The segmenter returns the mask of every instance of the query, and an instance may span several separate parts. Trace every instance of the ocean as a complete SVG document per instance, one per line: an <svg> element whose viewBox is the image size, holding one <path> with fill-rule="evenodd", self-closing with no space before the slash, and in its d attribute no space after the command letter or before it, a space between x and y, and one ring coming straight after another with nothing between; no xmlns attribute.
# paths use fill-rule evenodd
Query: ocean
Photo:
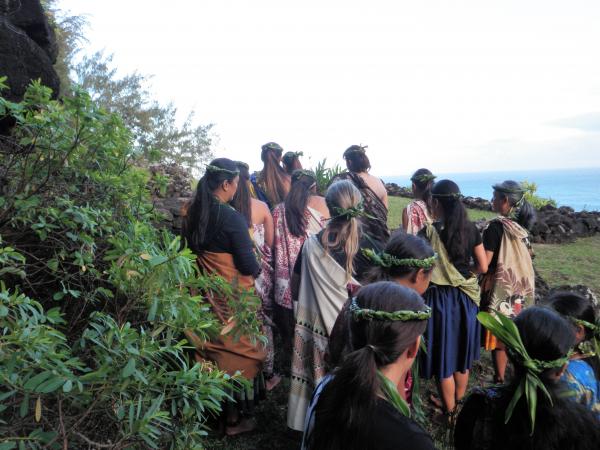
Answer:
<svg viewBox="0 0 600 450"><path fill-rule="evenodd" d="M492 189L491 185L508 179L532 182L537 185L537 195L555 200L559 206L569 206L578 211L584 210L591 211L600 211L600 168L549 170L527 171L460 173L437 174L438 180L446 178L455 181L459 186L463 195L492 199ZM394 176L382 177L385 182L393 182L401 186L411 186L410 175Z"/></svg>

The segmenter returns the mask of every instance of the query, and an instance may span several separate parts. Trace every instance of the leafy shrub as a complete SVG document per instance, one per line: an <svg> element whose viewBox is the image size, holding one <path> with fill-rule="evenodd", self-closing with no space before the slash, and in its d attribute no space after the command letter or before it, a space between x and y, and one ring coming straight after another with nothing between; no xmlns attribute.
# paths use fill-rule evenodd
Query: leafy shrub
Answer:
<svg viewBox="0 0 600 450"><path fill-rule="evenodd" d="M317 182L317 189L320 195L324 195L327 189L331 183L334 177L344 172L343 168L338 165L331 167L327 167L326 162L327 162L326 158L318 162L316 166L313 170L316 176Z"/></svg>
<svg viewBox="0 0 600 450"><path fill-rule="evenodd" d="M557 205L556 201L550 198L546 198L540 197L536 195L537 189L536 183L525 180L521 183L526 192L525 193L525 200L529 202L535 209L539 209L547 205L550 205L556 207Z"/></svg>
<svg viewBox="0 0 600 450"><path fill-rule="evenodd" d="M202 339L218 333L221 327L204 298L191 292L213 290L233 298L233 289L219 278L199 276L193 254L168 232L155 229L147 188L148 171L132 165L132 140L120 118L97 107L86 93L78 89L60 101L51 101L48 88L33 82L21 103L14 103L0 97L0 119L11 117L17 122L10 136L0 139L0 276L0 379L0 448L84 448L101 446L115 448L201 448L207 417L220 413L220 405L236 382L209 363L196 363L189 355L189 344L182 338L189 329ZM258 336L257 298L247 295L230 301L237 314L231 333Z"/></svg>

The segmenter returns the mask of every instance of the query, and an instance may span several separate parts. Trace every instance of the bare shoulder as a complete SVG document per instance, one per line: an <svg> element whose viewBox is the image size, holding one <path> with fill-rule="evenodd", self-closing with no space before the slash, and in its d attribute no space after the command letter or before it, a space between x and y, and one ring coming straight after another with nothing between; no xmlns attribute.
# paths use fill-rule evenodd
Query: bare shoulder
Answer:
<svg viewBox="0 0 600 450"><path fill-rule="evenodd" d="M310 197L308 202L308 206L318 211L327 218L329 215L329 210L326 203L325 198L321 196L314 195Z"/></svg>
<svg viewBox="0 0 600 450"><path fill-rule="evenodd" d="M257 199L251 198L251 207L253 219L253 223L262 223L265 221L266 217L270 215L270 211L266 203Z"/></svg>

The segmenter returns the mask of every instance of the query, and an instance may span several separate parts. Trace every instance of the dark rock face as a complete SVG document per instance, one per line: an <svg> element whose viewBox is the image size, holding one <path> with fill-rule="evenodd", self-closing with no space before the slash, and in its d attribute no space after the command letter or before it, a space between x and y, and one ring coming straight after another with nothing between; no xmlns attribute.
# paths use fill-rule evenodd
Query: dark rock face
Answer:
<svg viewBox="0 0 600 450"><path fill-rule="evenodd" d="M10 90L4 93L5 97L12 101L20 101L27 87L32 80L41 79L42 83L52 89L55 97L58 96L60 81L53 67L58 51L54 33L47 20L39 0L2 0L0 10L0 76L7 76Z"/></svg>
<svg viewBox="0 0 600 450"><path fill-rule="evenodd" d="M193 179L190 173L180 166L176 164L159 164L150 167L151 178L149 183L149 187L151 191L155 208L157 212L161 213L163 218L158 225L161 227L170 229L174 234L179 235L182 228L183 216L188 204L193 198L192 185ZM159 183L159 179L165 180Z"/></svg>

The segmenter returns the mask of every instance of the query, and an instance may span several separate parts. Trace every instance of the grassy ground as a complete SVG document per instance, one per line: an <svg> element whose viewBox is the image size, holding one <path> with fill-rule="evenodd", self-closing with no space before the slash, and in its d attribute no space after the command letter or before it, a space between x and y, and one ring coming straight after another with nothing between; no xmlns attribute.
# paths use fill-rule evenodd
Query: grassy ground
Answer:
<svg viewBox="0 0 600 450"><path fill-rule="evenodd" d="M236 437L222 437L212 434L206 442L206 449L223 450L248 450L252 449L269 450L299 449L299 437L291 435L287 432L286 421L287 397L289 390L289 379L285 378L257 407L256 414L257 429L253 432ZM595 273L600 267L600 235L590 238L580 239L573 244L553 245L535 245L536 256L535 264L541 275L552 286L568 284L585 284L600 294L600 277ZM421 397L424 402L426 417L425 427L435 439L437 448L452 448L446 446L447 438L445 429L429 419L434 415L432 409L426 400L435 390L433 383L423 383ZM490 356L488 352L483 352L481 361L477 362L472 369L470 387L488 384L492 376ZM390 203L389 226L393 229L400 227L402 210L410 200L399 197L391 197ZM469 210L470 220L487 219L494 217L492 212ZM284 371L281 366L275 370Z"/></svg>
<svg viewBox="0 0 600 450"><path fill-rule="evenodd" d="M533 246L536 256L534 263L543 278L552 286L582 284L587 286L598 295L600 291L600 277L598 273L600 266L600 235L587 238L580 238L576 242L567 244L538 244Z"/></svg>

